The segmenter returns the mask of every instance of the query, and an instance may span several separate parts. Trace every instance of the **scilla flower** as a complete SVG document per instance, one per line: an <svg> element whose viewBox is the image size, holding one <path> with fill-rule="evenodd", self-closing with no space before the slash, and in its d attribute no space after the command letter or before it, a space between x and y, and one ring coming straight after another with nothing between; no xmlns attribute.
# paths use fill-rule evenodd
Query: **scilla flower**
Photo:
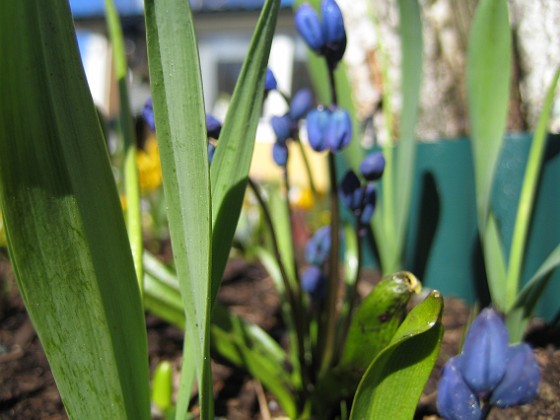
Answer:
<svg viewBox="0 0 560 420"><path fill-rule="evenodd" d="M437 406L440 414L447 419L484 419L493 405L504 408L529 402L536 397L540 378L540 372L532 350L527 344L521 344L512 346L508 345L508 335L506 327L499 315L493 309L484 309L473 323L466 338L462 353L450 359L444 368L438 388Z"/></svg>
<svg viewBox="0 0 560 420"><path fill-rule="evenodd" d="M274 144L272 149L273 159L278 166L284 167L287 165L288 155L288 148L286 142L277 140Z"/></svg>
<svg viewBox="0 0 560 420"><path fill-rule="evenodd" d="M305 3L296 11L295 18L295 26L299 33L310 48L318 54L325 56L331 68L334 68L343 56L346 46L346 34L341 10L335 0L323 0L321 4L321 21L315 10L309 4Z"/></svg>
<svg viewBox="0 0 560 420"><path fill-rule="evenodd" d="M362 184L356 174L351 170L346 173L346 174L340 184L339 189L339 196L341 200L356 217L360 225L368 225L374 213L376 201L376 191L373 183Z"/></svg>
<svg viewBox="0 0 560 420"><path fill-rule="evenodd" d="M330 225L326 225L317 230L313 236L306 245L305 254L306 261L310 264L320 266L325 262L329 255L331 242L330 237Z"/></svg>
<svg viewBox="0 0 560 420"><path fill-rule="evenodd" d="M369 181L373 181L379 179L382 175L384 171L385 165L385 160L384 156L382 152L373 152L363 159L360 165L360 171L362 175L365 179Z"/></svg>
<svg viewBox="0 0 560 420"><path fill-rule="evenodd" d="M349 113L345 110L338 107L330 108L324 108L320 107L309 112L307 119L307 128L309 144L316 151L330 150L332 152L336 152L342 149L348 145L352 137L352 123Z"/></svg>
<svg viewBox="0 0 560 420"><path fill-rule="evenodd" d="M275 77L271 69L267 67L267 70L265 78L265 84L264 89L266 94L267 93L273 90L277 89L277 82Z"/></svg>
<svg viewBox="0 0 560 420"><path fill-rule="evenodd" d="M153 131L155 131L155 123L153 105L152 99L150 96L146 101L142 111L142 115L145 121L149 128Z"/></svg>
<svg viewBox="0 0 560 420"><path fill-rule="evenodd" d="M302 290L309 294L315 298L319 298L323 297L324 293L326 279L320 268L314 265L310 265L303 273L301 277L301 284Z"/></svg>

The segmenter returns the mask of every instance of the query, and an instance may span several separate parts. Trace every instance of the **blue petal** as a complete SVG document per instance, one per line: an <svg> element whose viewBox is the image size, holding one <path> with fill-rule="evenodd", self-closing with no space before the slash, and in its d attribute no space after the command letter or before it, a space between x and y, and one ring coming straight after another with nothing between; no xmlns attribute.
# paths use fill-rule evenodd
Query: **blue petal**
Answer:
<svg viewBox="0 0 560 420"><path fill-rule="evenodd" d="M325 43L318 15L311 5L305 3L295 12L295 25L297 30L309 47L315 51L320 52Z"/></svg>
<svg viewBox="0 0 560 420"><path fill-rule="evenodd" d="M350 116L346 110L338 108L331 112L328 127L326 133L326 142L327 146L332 152L336 152L344 148L350 143L352 136L352 124Z"/></svg>
<svg viewBox="0 0 560 420"><path fill-rule="evenodd" d="M146 102L143 108L142 113L144 119L149 127L152 131L155 131L155 123L153 106L152 99L153 98L149 97Z"/></svg>
<svg viewBox="0 0 560 420"><path fill-rule="evenodd" d="M272 155L273 153L273 158L276 164L282 167L285 167L287 163L288 157L288 150L287 146L285 142L282 142L276 141L273 146Z"/></svg>
<svg viewBox="0 0 560 420"><path fill-rule="evenodd" d="M304 88L306 89L301 89L296 92L292 99L289 112L290 117L294 120L298 120L304 117L308 111L312 108L313 104L313 95L310 89Z"/></svg>
<svg viewBox="0 0 560 420"><path fill-rule="evenodd" d="M222 126L219 120L214 117L213 115L207 113L206 118L206 125L207 133L208 137L215 138L213 139L218 139L221 131Z"/></svg>
<svg viewBox="0 0 560 420"><path fill-rule="evenodd" d="M277 87L277 82L275 77L271 69L267 67L267 70L265 80L265 87L264 85L265 92L268 92L276 89Z"/></svg>
<svg viewBox="0 0 560 420"><path fill-rule="evenodd" d="M508 353L508 333L505 325L499 314L492 309L487 308L482 311L474 321L471 326L466 338L459 367L466 382L478 395L488 395L505 375Z"/></svg>
<svg viewBox="0 0 560 420"><path fill-rule="evenodd" d="M507 366L505 375L494 390L491 396L491 404L499 407L504 408L527 403L531 401L537 396L540 379L540 371L532 349L527 344L524 343L509 347L509 360Z"/></svg>
<svg viewBox="0 0 560 420"><path fill-rule="evenodd" d="M313 264L319 266L325 262L329 255L331 242L330 237L330 226L326 225L317 230L313 236L308 242L306 246L305 253L306 260L309 264Z"/></svg>
<svg viewBox="0 0 560 420"><path fill-rule="evenodd" d="M364 225L369 224L373 215L375 210L376 200L376 192L374 184L368 184L365 190L363 208L360 218L360 223Z"/></svg>
<svg viewBox="0 0 560 420"><path fill-rule="evenodd" d="M209 142L207 147L209 163L212 163L216 147L213 143Z"/></svg>
<svg viewBox="0 0 560 420"><path fill-rule="evenodd" d="M308 113L306 121L307 121L307 126L308 140L311 147L316 151L321 151L325 150L327 146L325 136L326 138L326 132L329 125L330 117L330 112L324 109L314 109Z"/></svg>
<svg viewBox="0 0 560 420"><path fill-rule="evenodd" d="M364 158L360 165L360 171L363 176L368 180L373 181L378 179L382 176L385 166L385 160L384 156L382 152L374 152L369 154L366 158Z"/></svg>
<svg viewBox="0 0 560 420"><path fill-rule="evenodd" d="M359 210L361 207L363 199L363 193L360 182L358 178L354 172L350 170L346 173L339 186L339 195L342 202L352 211Z"/></svg>
<svg viewBox="0 0 560 420"><path fill-rule="evenodd" d="M483 418L479 400L464 380L458 367L459 359L463 356L459 356L450 359L444 367L442 373L438 386L437 399L437 406L439 414L447 420L477 420Z"/></svg>
<svg viewBox="0 0 560 420"><path fill-rule="evenodd" d="M312 265L305 270L302 275L301 280L301 286L304 291L310 294L314 297L319 298L323 296L324 294L325 277L321 271L319 267Z"/></svg>
<svg viewBox="0 0 560 420"><path fill-rule="evenodd" d="M342 13L338 5L335 0L323 0L321 5L322 19L322 26L321 26L325 43L324 53L331 64L334 65L342 58L346 47L346 35Z"/></svg>
<svg viewBox="0 0 560 420"><path fill-rule="evenodd" d="M293 122L288 114L281 117L277 116L272 116L270 121L274 132L276 136L278 141L285 142L291 135L291 131Z"/></svg>

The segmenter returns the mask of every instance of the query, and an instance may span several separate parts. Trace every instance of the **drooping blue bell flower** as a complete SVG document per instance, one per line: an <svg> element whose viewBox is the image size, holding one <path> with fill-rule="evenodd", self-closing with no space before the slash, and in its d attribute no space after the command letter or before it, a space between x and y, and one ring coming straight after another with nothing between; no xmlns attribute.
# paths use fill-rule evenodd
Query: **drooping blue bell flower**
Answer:
<svg viewBox="0 0 560 420"><path fill-rule="evenodd" d="M213 139L218 139L221 131L222 126L220 121L210 114L206 114L206 123L207 133L208 137L215 138Z"/></svg>
<svg viewBox="0 0 560 420"><path fill-rule="evenodd" d="M351 211L360 211L362 207L363 197L363 192L361 183L356 174L351 170L346 173L341 182L339 186L339 196L344 205Z"/></svg>
<svg viewBox="0 0 560 420"><path fill-rule="evenodd" d="M457 365L458 357L452 357L444 367L438 386L437 401L437 406L439 414L446 419L450 420L452 419L477 420L482 419L482 412L479 400L466 383Z"/></svg>
<svg viewBox="0 0 560 420"><path fill-rule="evenodd" d="M146 101L142 111L142 114L143 118L147 124L150 129L155 132L155 122L153 106L152 98L150 96Z"/></svg>
<svg viewBox="0 0 560 420"><path fill-rule="evenodd" d="M265 79L265 84L264 88L265 92L269 92L273 90L277 89L277 82L275 77L274 74L270 68L267 68Z"/></svg>
<svg viewBox="0 0 560 420"><path fill-rule="evenodd" d="M278 141L284 142L291 137L293 125L293 121L287 113L283 116L272 116L270 122L274 132Z"/></svg>
<svg viewBox="0 0 560 420"><path fill-rule="evenodd" d="M369 183L371 184L367 184L364 193L363 205L360 217L360 222L363 226L369 224L373 216L375 210L376 200L377 195L376 194L376 190L374 184Z"/></svg>
<svg viewBox="0 0 560 420"><path fill-rule="evenodd" d="M530 402L537 396L540 379L540 371L532 350L527 344L523 343L514 346L510 346L509 350L507 367L503 378L493 391L491 396L490 403L501 408L505 408Z"/></svg>
<svg viewBox="0 0 560 420"><path fill-rule="evenodd" d="M347 41L342 12L335 0L323 0L321 6L322 22L321 26L325 43L325 55L331 64L336 64L342 57L345 51Z"/></svg>
<svg viewBox="0 0 560 420"><path fill-rule="evenodd" d="M465 380L471 389L479 395L489 394L502 378L505 373L507 362L509 337L505 324L497 312L489 308L485 308L473 322L466 337L459 367Z"/></svg>
<svg viewBox="0 0 560 420"><path fill-rule="evenodd" d="M306 261L310 264L320 266L325 262L329 255L331 243L330 232L330 225L326 225L318 229L306 245L305 254Z"/></svg>
<svg viewBox="0 0 560 420"><path fill-rule="evenodd" d="M325 283L326 279L320 268L314 265L310 265L302 274L301 279L301 284L302 290L316 298L321 298L324 294Z"/></svg>
<svg viewBox="0 0 560 420"><path fill-rule="evenodd" d="M292 120L298 120L304 118L308 111L312 108L314 99L311 89L305 88L297 91L292 98L290 106L289 115Z"/></svg>
<svg viewBox="0 0 560 420"><path fill-rule="evenodd" d="M288 148L286 142L279 141L275 141L272 152L273 158L276 164L282 167L286 166L288 158Z"/></svg>
<svg viewBox="0 0 560 420"><path fill-rule="evenodd" d="M366 156L362 161L360 165L360 171L366 180L374 181L382 177L385 167L385 160L384 156L382 152L373 152Z"/></svg>
<svg viewBox="0 0 560 420"><path fill-rule="evenodd" d="M303 3L297 10L294 17L295 24L297 31L311 49L320 54L325 42L321 24L319 17L313 7L307 3Z"/></svg>
<svg viewBox="0 0 560 420"><path fill-rule="evenodd" d="M317 108L309 112L307 119L307 123L308 139L311 146L315 151L322 151L327 149L333 152L337 152L349 144L352 137L352 125L350 116L346 110L336 107L334 110L322 108Z"/></svg>

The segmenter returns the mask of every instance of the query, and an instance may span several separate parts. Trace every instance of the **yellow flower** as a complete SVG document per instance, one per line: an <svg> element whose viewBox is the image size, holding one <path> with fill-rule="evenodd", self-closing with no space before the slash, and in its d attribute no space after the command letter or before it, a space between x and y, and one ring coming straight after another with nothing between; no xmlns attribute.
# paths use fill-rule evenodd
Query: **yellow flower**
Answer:
<svg viewBox="0 0 560 420"><path fill-rule="evenodd" d="M138 150L136 157L139 177L139 181L142 192L147 193L160 187L162 183L162 176L161 165L158 146L156 137L153 135L147 139L143 150Z"/></svg>

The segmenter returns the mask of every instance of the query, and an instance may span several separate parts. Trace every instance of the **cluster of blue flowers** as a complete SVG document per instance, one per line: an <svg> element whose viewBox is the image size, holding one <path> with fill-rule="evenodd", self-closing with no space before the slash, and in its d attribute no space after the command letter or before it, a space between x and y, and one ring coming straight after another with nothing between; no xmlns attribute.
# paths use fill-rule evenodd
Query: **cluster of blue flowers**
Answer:
<svg viewBox="0 0 560 420"><path fill-rule="evenodd" d="M353 170L347 172L339 186L339 195L341 200L356 217L361 226L369 224L375 210L376 198L376 190L373 182L381 178L385 167L385 158L381 152L373 152L366 157L361 163L360 168L360 173L366 181L363 184Z"/></svg>
<svg viewBox="0 0 560 420"><path fill-rule="evenodd" d="M465 340L462 353L450 359L443 370L438 389L437 404L440 415L449 420L457 419L472 420L484 419L492 406L504 408L527 403L536 397L540 379L540 371L531 348L526 344L509 345L509 336L505 325L499 314L492 309L484 309L472 324Z"/></svg>

